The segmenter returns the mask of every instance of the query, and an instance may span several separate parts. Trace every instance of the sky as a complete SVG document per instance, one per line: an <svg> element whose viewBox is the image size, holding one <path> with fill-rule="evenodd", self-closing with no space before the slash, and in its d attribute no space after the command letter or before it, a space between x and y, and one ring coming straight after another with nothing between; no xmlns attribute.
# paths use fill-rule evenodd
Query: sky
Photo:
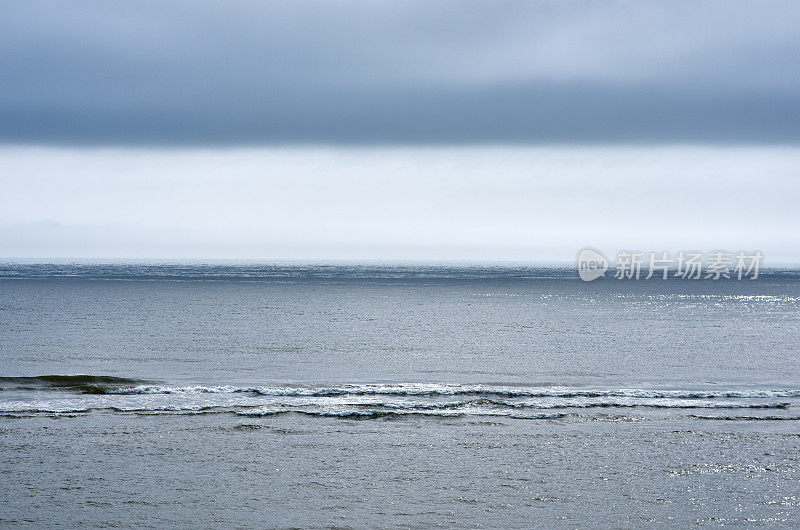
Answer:
<svg viewBox="0 0 800 530"><path fill-rule="evenodd" d="M135 1L84 0L70 3L32 0L0 4L0 257L67 258L571 260L582 246L663 250L759 249L775 261L800 261L797 203L800 163L800 4L792 1L413 1Z"/></svg>

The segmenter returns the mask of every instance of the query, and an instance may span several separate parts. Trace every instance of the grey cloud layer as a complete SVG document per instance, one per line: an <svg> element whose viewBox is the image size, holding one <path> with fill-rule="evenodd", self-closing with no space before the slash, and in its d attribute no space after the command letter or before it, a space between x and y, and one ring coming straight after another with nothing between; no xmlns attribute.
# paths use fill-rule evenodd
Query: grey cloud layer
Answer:
<svg viewBox="0 0 800 530"><path fill-rule="evenodd" d="M789 2L516 2L501 0L464 2L375 2L117 1L91 0L71 3L35 1L3 4L0 16L0 141L20 143L225 144L317 142L366 143L598 142L798 142L800 130L800 4Z"/></svg>

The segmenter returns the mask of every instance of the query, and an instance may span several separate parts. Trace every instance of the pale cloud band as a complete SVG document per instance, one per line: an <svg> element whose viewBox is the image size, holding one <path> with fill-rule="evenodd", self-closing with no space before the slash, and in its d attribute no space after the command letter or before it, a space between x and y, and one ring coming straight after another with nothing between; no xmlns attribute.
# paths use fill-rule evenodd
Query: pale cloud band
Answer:
<svg viewBox="0 0 800 530"><path fill-rule="evenodd" d="M0 252L3 257L338 259L572 260L577 249L590 245L612 252L621 248L664 250L729 248L764 251L771 261L798 261L800 211L795 204L800 192L800 147L686 147L613 147L285 148L165 150L149 149L83 149L7 147L0 150Z"/></svg>

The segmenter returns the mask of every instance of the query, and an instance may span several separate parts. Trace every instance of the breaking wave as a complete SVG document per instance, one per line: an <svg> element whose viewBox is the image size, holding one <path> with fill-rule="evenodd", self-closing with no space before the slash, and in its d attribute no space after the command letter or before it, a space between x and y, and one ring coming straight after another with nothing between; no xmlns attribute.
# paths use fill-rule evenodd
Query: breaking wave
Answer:
<svg viewBox="0 0 800 530"><path fill-rule="evenodd" d="M691 414L690 417L695 419L706 420L737 421L800 421L800 416L776 416L772 415L760 416L741 416L743 415L729 416L703 415Z"/></svg>
<svg viewBox="0 0 800 530"><path fill-rule="evenodd" d="M799 405L800 389L703 389L577 388L569 386L424 383L238 386L228 385L170 385L139 379L110 376L73 375L48 375L32 377L0 377L0 387L11 391L0 394L0 415L7 417L46 415L84 415L94 413L154 415L161 414L234 414L246 416L266 416L295 413L305 415L350 418L497 416L519 419L554 420L602 409L749 410L763 409L768 410L790 409ZM752 418L748 416L709 417L691 414L697 419Z"/></svg>
<svg viewBox="0 0 800 530"><path fill-rule="evenodd" d="M57 389L75 391L83 393L96 393L100 394L119 389L129 388L151 382L147 380L113 376L99 375L101 376L80 374L81 375L52 375L9 377L0 377L0 389L5 390L13 389L20 390L34 390Z"/></svg>
<svg viewBox="0 0 800 530"><path fill-rule="evenodd" d="M339 385L315 387L307 386L167 386L143 385L127 388L110 388L105 391L110 394L187 394L248 393L267 396L292 396L315 397L386 395L401 396L483 396L551 398L589 398L614 397L660 399L706 399L729 398L787 398L800 397L800 390L728 390L722 391L619 389L578 389L558 387L546 388L532 388L508 386L480 385L410 384L389 384Z"/></svg>

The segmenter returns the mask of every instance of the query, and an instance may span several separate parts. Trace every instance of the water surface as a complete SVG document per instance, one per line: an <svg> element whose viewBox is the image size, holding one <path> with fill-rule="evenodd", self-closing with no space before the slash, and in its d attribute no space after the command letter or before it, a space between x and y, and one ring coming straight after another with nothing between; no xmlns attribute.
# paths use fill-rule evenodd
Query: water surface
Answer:
<svg viewBox="0 0 800 530"><path fill-rule="evenodd" d="M580 281L572 269L520 266L345 265L0 263L0 460L0 523L28 525L78 525L344 527L530 527L800 524L797 493L800 435L800 274L793 270L771 270L754 281Z"/></svg>

